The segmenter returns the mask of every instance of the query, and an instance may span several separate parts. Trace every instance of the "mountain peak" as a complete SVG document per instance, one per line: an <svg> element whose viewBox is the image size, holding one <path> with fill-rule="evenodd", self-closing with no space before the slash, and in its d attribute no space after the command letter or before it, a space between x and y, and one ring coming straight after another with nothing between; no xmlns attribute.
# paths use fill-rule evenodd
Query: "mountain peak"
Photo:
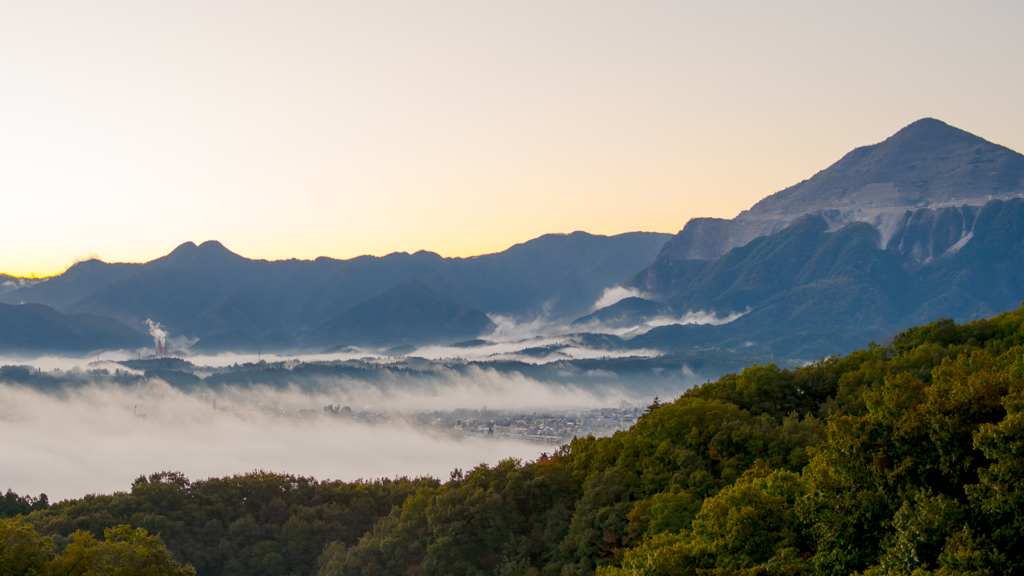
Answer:
<svg viewBox="0 0 1024 576"><path fill-rule="evenodd" d="M989 142L975 135L933 118L924 118L911 123L888 138L881 143L867 148L896 149L901 149L905 152L911 152L914 148L926 154L944 148L951 152L963 147L981 146L987 148L1002 149L1002 147Z"/></svg>
<svg viewBox="0 0 1024 576"><path fill-rule="evenodd" d="M804 181L766 197L733 219L696 218L689 221L681 232L664 245L658 261L689 260L702 261L715 260L732 248L746 245L754 239L780 231L805 214L823 214L832 231L852 222L865 222L879 230L881 246L885 246L895 233L907 224L908 213L966 206L974 210L992 200L1024 197L1024 155L933 118L923 118L908 125L880 143L855 148L833 164ZM635 276L647 280L634 280L648 287L662 281L649 268Z"/></svg>
<svg viewBox="0 0 1024 576"><path fill-rule="evenodd" d="M926 117L913 122L900 130L890 138L894 138L906 133L912 133L926 131L944 131L952 133L962 133L966 134L966 132L950 125L940 120L930 117Z"/></svg>
<svg viewBox="0 0 1024 576"><path fill-rule="evenodd" d="M936 119L925 118L912 123L880 143L856 148L834 164L805 181L767 197L742 214L740 218L790 219L805 213L826 210L852 211L862 213L957 204L981 205L993 198L1009 198L1024 194L1024 156Z"/></svg>
<svg viewBox="0 0 1024 576"><path fill-rule="evenodd" d="M180 245L167 255L149 262L147 266L160 268L202 265L209 266L217 266L233 261L245 260L245 258L229 250L218 241L210 240L197 246L194 242L189 241Z"/></svg>
<svg viewBox="0 0 1024 576"><path fill-rule="evenodd" d="M178 246L173 250L166 256L179 256L193 253L197 249L197 245L191 241L186 241Z"/></svg>
<svg viewBox="0 0 1024 576"><path fill-rule="evenodd" d="M208 240L199 245L197 248L199 252L208 255L219 255L237 257L242 257L226 248L223 244L216 240Z"/></svg>

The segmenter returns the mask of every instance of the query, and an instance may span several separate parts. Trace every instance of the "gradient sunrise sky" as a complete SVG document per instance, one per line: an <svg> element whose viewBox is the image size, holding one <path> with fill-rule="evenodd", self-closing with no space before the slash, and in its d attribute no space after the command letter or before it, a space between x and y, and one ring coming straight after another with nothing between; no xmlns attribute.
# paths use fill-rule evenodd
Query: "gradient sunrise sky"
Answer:
<svg viewBox="0 0 1024 576"><path fill-rule="evenodd" d="M77 260L95 255L107 261L144 261L163 255L182 242L216 239L243 256L266 259L340 257L425 249L456 257L497 251L545 233L581 230L605 235L637 230L675 232L694 216L731 217L770 193L805 179L857 146L878 142L918 118L934 117L1019 151L1024 150L1023 2L1011 1L660 2L234 1L0 1L0 183L4 217L0 232L0 271L21 275L58 273Z"/></svg>

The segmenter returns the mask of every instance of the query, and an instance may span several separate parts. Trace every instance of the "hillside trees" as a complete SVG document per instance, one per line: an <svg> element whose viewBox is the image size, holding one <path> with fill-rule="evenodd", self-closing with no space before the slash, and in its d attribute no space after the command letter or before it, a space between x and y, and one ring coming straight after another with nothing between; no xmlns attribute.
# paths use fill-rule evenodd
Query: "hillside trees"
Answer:
<svg viewBox="0 0 1024 576"><path fill-rule="evenodd" d="M71 542L55 555L53 539L39 535L31 524L19 518L0 520L0 574L16 576L187 576L196 574L191 566L182 566L174 560L158 536L151 536L144 530L122 525L106 529L101 541L86 531L77 531L71 535Z"/></svg>
<svg viewBox="0 0 1024 576"><path fill-rule="evenodd" d="M315 569L317 559L329 542L340 542L352 545L381 517L421 487L438 485L433 479L401 479L369 482L318 482L309 478L261 472L246 475L192 482L179 473L162 472L136 479L130 492L104 496L88 496L79 500L62 502L28 516L41 533L52 536L59 548L71 541L73 532L80 531L99 537L107 530L123 524L160 535L175 558L195 567L198 574L309 574Z"/></svg>

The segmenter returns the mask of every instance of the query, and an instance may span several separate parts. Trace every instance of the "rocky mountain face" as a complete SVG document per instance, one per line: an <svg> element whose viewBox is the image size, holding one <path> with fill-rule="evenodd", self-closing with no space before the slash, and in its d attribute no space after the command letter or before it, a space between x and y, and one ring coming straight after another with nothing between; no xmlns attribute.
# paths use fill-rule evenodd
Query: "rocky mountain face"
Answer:
<svg viewBox="0 0 1024 576"><path fill-rule="evenodd" d="M765 198L733 219L694 218L664 246L653 264L637 273L628 284L651 294L665 294L684 282L694 270L757 238L780 232L804 214L821 214L832 232L854 222L865 222L878 231L878 248L894 250L906 256L906 265L913 267L926 264L946 254L954 253L971 240L979 208L992 200L1024 197L1024 156L934 119L924 119L911 124L883 142L853 150L836 163L807 180Z"/></svg>

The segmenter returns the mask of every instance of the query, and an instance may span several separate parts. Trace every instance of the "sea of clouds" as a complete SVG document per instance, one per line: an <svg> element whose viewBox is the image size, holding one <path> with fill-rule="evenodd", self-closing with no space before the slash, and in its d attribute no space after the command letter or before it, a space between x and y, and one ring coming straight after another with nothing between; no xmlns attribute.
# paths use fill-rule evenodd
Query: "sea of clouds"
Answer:
<svg viewBox="0 0 1024 576"><path fill-rule="evenodd" d="M445 479L454 468L469 469L480 463L494 464L505 458L534 459L553 448L528 442L483 438L457 438L409 425L402 415L433 410L480 409L518 411L572 411L615 405L629 395L615 389L588 390L570 386L549 386L519 375L472 369L466 373L433 374L427 381L396 373L393 382L370 384L350 380L324 381L315 390L261 386L228 387L184 392L154 378L133 386L120 386L100 378L78 386L42 391L11 383L0 383L0 485L22 494L47 493L51 501L126 490L137 476L163 470L178 470L195 479L243 473L259 469L338 480L427 475ZM382 414L386 422L368 423L332 417L322 412L329 403Z"/></svg>

